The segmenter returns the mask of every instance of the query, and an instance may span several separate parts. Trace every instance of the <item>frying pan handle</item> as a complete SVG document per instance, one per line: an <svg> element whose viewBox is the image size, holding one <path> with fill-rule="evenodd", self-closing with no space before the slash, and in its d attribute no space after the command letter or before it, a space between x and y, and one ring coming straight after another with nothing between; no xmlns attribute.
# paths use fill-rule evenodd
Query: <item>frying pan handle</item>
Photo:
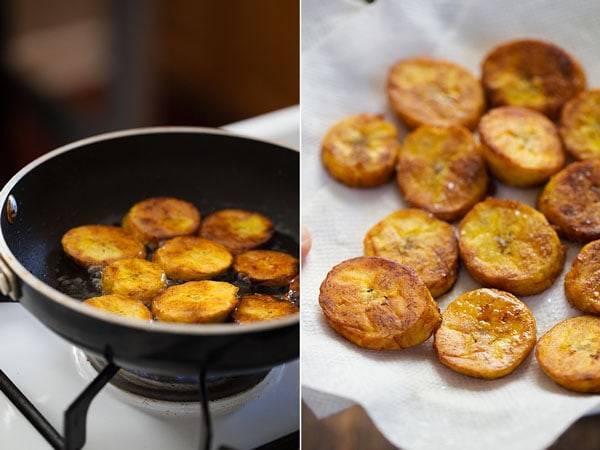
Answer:
<svg viewBox="0 0 600 450"><path fill-rule="evenodd" d="M10 268L1 255L0 256L0 292L4 295L9 297L14 301L18 301L21 296L20 281L18 278Z"/></svg>

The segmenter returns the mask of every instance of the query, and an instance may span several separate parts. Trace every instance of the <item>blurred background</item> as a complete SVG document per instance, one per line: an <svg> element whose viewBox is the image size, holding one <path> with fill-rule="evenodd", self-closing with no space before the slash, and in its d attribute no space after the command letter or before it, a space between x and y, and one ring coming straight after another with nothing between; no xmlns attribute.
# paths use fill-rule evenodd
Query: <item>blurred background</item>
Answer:
<svg viewBox="0 0 600 450"><path fill-rule="evenodd" d="M3 0L0 4L0 28L2 111L0 151L0 181L2 185L23 165L45 152L76 139L110 130L153 125L186 125L219 126L299 103L299 0L203 0L55 0L48 2L33 0Z"/></svg>

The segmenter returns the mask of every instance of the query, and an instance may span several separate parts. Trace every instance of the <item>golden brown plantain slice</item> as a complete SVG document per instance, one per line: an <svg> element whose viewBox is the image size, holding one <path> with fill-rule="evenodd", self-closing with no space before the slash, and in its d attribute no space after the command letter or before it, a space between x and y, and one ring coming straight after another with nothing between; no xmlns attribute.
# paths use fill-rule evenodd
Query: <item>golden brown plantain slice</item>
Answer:
<svg viewBox="0 0 600 450"><path fill-rule="evenodd" d="M150 304L151 300L166 288L167 284L166 276L162 269L156 264L143 259L133 258L116 261L107 266L102 272L101 283L103 294L115 294L141 301L146 304Z"/></svg>
<svg viewBox="0 0 600 450"><path fill-rule="evenodd" d="M119 295L104 295L87 299L83 303L121 316L134 318L144 320L152 320L152 315L149 309L140 301Z"/></svg>
<svg viewBox="0 0 600 450"><path fill-rule="evenodd" d="M565 294L570 303L576 308L586 313L593 314L600 314L600 239L589 243L583 247L572 265L571 269L567 274L565 278Z"/></svg>
<svg viewBox="0 0 600 450"><path fill-rule="evenodd" d="M64 251L69 256L78 264L85 267L104 266L121 259L130 258L144 258L146 254L144 246L122 228L113 226L101 225L86 225L71 229L63 235L61 243Z"/></svg>
<svg viewBox="0 0 600 450"><path fill-rule="evenodd" d="M586 83L586 77L579 63L575 60L564 50L553 44L537 40L514 40L498 46L489 53L482 64L482 81L487 95L493 106L509 105L526 107L540 112L552 118L558 117L563 104L576 94L585 89Z"/></svg>
<svg viewBox="0 0 600 450"><path fill-rule="evenodd" d="M435 218L429 213L416 209L408 209L395 212L389 215L370 229L364 237L364 252L366 256L378 256L395 261L413 268L434 297L440 296L451 288L457 278L458 258L458 250L457 243L453 228L448 224Z"/></svg>
<svg viewBox="0 0 600 450"><path fill-rule="evenodd" d="M457 126L443 127L424 125L408 135L399 153L397 165L397 181L399 188L407 202L414 206L427 210L442 220L453 221L461 217L485 196L488 180L484 161L478 149L472 134L465 128Z"/></svg>
<svg viewBox="0 0 600 450"><path fill-rule="evenodd" d="M522 107L507 106L493 109L483 116L479 124L478 129L483 154L494 176L507 184L522 187L538 185L560 170L564 164L565 157L557 130L553 123L542 114Z"/></svg>
<svg viewBox="0 0 600 450"><path fill-rule="evenodd" d="M560 132L565 146L568 152L575 158L580 160L600 158L600 88L582 92L570 100L564 107L561 114L561 123Z"/></svg>
<svg viewBox="0 0 600 450"><path fill-rule="evenodd" d="M257 247L263 244L269 240L273 233L273 223L265 216L256 212L248 211L237 209L227 209L213 212L203 220L200 231L200 236L207 239L223 244L231 253L238 254Z"/></svg>
<svg viewBox="0 0 600 450"><path fill-rule="evenodd" d="M399 147L397 139L397 131L394 125L384 120L382 115L366 114L352 115L338 122L329 129L322 142L321 151L322 162L333 178L351 187L370 187L380 185L388 181L392 175Z"/></svg>
<svg viewBox="0 0 600 450"><path fill-rule="evenodd" d="M600 318L592 316L580 316L561 321L540 338L536 348L536 356L542 369L553 381L567 389L580 392L590 392L595 393L600 392Z"/></svg>
<svg viewBox="0 0 600 450"><path fill-rule="evenodd" d="M488 379L496 379L507 375L514 371L530 353L536 343L536 325L534 316L526 305L510 293L492 289L479 289L462 294L450 303L442 315L442 322L435 334L434 343L440 362L454 371L473 377Z"/></svg>
<svg viewBox="0 0 600 450"><path fill-rule="evenodd" d="M166 242L154 253L153 261L161 267L169 278L185 281L208 279L223 274L231 265L233 261L233 255L222 245L209 240L193 236L183 236L174 238Z"/></svg>
<svg viewBox="0 0 600 450"><path fill-rule="evenodd" d="M462 260L472 276L483 285L505 290L517 295L530 295L541 292L551 286L563 267L565 255L564 249L556 233L542 214L529 206L516 201L492 198L488 198L474 207L461 221L459 229L459 246Z"/></svg>
<svg viewBox="0 0 600 450"><path fill-rule="evenodd" d="M359 257L341 262L331 270L321 285L320 290L319 302L328 324L337 332L352 343L365 348L376 349L400 349L417 345L428 339L440 323L439 310L429 291L411 267L378 257Z"/></svg>
<svg viewBox="0 0 600 450"><path fill-rule="evenodd" d="M202 281L188 282L170 287L152 301L152 312L157 320L170 322L193 323L209 323L225 321L238 303L237 293L239 288L227 282L211 281Z"/></svg>
<svg viewBox="0 0 600 450"><path fill-rule="evenodd" d="M552 177L543 190L538 202L539 209L564 237L570 240L585 242L600 238L600 160L587 160L570 164L561 171Z"/></svg>
<svg viewBox="0 0 600 450"><path fill-rule="evenodd" d="M461 125L471 129L475 127L485 107L485 101L482 88L479 82L470 72L458 65L448 61L425 58L415 58L400 61L393 65L388 76L387 91L392 108L398 116L408 127L413 128L426 124L440 126Z"/></svg>
<svg viewBox="0 0 600 450"><path fill-rule="evenodd" d="M288 285L298 272L298 260L292 256L282 252L266 250L252 250L236 256L233 266L233 270L238 274L242 274L246 276L253 282L275 287Z"/></svg>
<svg viewBox="0 0 600 450"><path fill-rule="evenodd" d="M233 318L235 322L240 324L247 323L272 320L293 314L298 313L298 307L292 303L284 300L280 300L272 296L260 294L253 294L242 297L233 314Z"/></svg>
<svg viewBox="0 0 600 450"><path fill-rule="evenodd" d="M178 236L195 234L200 225L200 213L194 205L186 201L170 197L157 197L147 199L135 204L129 211L123 220L123 226L135 235L141 242L153 246L157 246L159 241Z"/></svg>

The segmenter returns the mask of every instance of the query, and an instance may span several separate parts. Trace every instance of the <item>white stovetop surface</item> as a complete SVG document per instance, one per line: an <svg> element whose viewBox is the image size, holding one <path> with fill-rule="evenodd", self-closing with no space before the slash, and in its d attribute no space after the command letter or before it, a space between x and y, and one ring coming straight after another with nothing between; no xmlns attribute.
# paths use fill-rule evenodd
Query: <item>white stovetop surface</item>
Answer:
<svg viewBox="0 0 600 450"><path fill-rule="evenodd" d="M88 383L78 370L70 344L47 329L19 304L0 303L0 367L61 434L63 412ZM120 401L106 388L92 402L88 415L87 439L86 450L124 449L165 450L186 450L198 448L200 440L199 415L174 415L168 416L147 412ZM250 449L297 430L299 421L299 367L297 361L284 366L281 381L266 388L257 399L253 400L234 412L214 419L215 447L223 444L239 449ZM260 137L298 148L298 109L293 107L226 127L236 133ZM4 395L0 393L0 450L47 450L51 448L46 442Z"/></svg>

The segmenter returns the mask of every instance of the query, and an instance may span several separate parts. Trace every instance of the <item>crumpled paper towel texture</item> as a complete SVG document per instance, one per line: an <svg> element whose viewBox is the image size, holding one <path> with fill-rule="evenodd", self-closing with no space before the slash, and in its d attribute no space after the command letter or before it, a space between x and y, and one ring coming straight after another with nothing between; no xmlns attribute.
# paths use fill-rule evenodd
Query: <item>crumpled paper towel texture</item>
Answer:
<svg viewBox="0 0 600 450"><path fill-rule="evenodd" d="M576 394L560 388L543 374L532 354L511 376L493 381L475 380L453 372L438 363L430 340L418 347L396 352L376 352L358 348L338 336L325 323L318 304L319 285L331 267L345 259L362 255L362 240L366 230L389 213L406 206L393 182L379 188L364 190L352 189L335 182L326 174L319 161L319 143L328 127L344 116L361 112L380 112L403 128L391 113L385 93L385 82L389 66L399 58L421 55L445 58L459 63L479 75L480 61L495 44L511 39L529 37L551 40L573 54L585 67L589 86L600 86L600 3L593 1L539 1L507 0L495 2L467 1L380 0L354 14L302 55L302 139L303 223L312 231L313 247L302 272L302 383L309 388L350 399L362 405L379 428L392 443L406 449L534 449L547 447L575 420L600 404L600 396ZM539 336L556 323L579 313L568 305L563 292L563 278L578 250L577 246L569 245L565 269L552 288L538 295L523 298L536 315ZM534 205L540 189L515 189L496 183L496 196L515 199ZM451 300L464 291L480 287L462 267L455 289L438 300L442 311Z"/></svg>

